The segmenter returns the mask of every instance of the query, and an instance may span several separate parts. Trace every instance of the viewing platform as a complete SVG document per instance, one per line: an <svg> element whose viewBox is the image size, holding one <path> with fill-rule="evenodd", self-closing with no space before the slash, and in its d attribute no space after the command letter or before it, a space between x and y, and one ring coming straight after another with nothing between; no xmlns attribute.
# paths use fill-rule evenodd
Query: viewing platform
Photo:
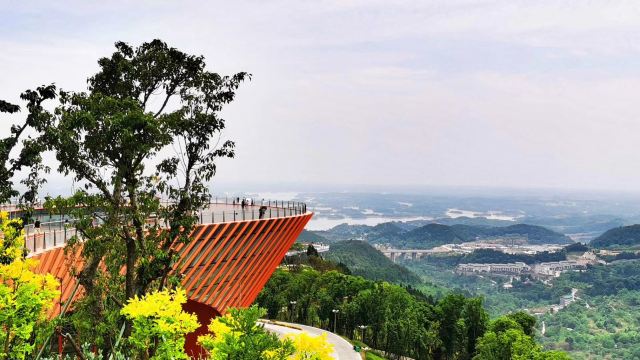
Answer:
<svg viewBox="0 0 640 360"><path fill-rule="evenodd" d="M243 206L231 198L227 199L215 199L204 209L196 214L198 222L190 234L191 241L171 245L178 256L171 273L179 278L188 296L184 309L197 315L201 325L209 323L211 318L224 314L230 307L246 307L251 305L313 215L303 203L287 201L250 200L250 205ZM60 281L61 297L49 315L54 317L83 295L83 291L75 276L83 266L82 241L70 251L66 251L65 245L76 233L72 219L55 218L39 208L32 222L25 227L27 246L31 252L29 256L39 260L35 272L50 273ZM199 348L196 344L197 336L206 332L206 324L187 337L187 349L190 354L196 356ZM160 225L155 217L147 219L148 225ZM20 216L17 208L11 215ZM39 228L34 222L39 221Z"/></svg>
<svg viewBox="0 0 640 360"><path fill-rule="evenodd" d="M252 220L273 219L302 215L307 212L306 204L301 202L240 198L214 198L210 204L204 209L195 214L199 225L227 223ZM52 249L65 246L68 240L77 234L73 224L73 218L63 218L58 215L51 215L41 206L37 206L33 217L33 221L25 226L25 233L26 245L30 252L28 256L33 256ZM0 205L0 210L8 211L11 217L19 217L22 211L17 205L11 204ZM149 225L164 225L157 223L157 219L152 217L146 220ZM242 199L251 205L241 206Z"/></svg>
<svg viewBox="0 0 640 360"><path fill-rule="evenodd" d="M261 288L284 257L314 213L307 212L306 203L287 201L252 200L244 207L232 198L213 199L206 208L196 214L198 222L190 235L192 240L186 244L173 244L180 258L173 271L180 274L190 299L210 306L218 313L223 313L229 306L246 306L251 304ZM38 272L48 272L59 278L63 286L62 302L73 296L71 290L76 282L68 268L76 265L80 250L64 253L65 245L76 233L72 220L48 215L43 209L37 209L33 222L25 226L26 244L31 253L27 256L40 259ZM146 220L151 225L156 225L158 220L152 217ZM12 216L19 216L20 211L16 208L12 211ZM35 221L41 222L37 228Z"/></svg>

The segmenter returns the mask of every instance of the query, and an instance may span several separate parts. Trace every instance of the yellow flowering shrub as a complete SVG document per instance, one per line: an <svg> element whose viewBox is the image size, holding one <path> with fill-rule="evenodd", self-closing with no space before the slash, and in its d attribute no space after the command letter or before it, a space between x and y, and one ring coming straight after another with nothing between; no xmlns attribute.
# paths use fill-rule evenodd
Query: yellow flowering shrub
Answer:
<svg viewBox="0 0 640 360"><path fill-rule="evenodd" d="M38 262L32 259L25 259L25 240L20 220L9 220L7 212L1 212L0 217L0 227L2 234L0 241L0 330L0 359L25 359L33 350L35 346L33 342L35 331L46 318L47 311L54 305L53 300L61 295L58 290L59 282L50 274L43 275L34 273L33 270Z"/></svg>
<svg viewBox="0 0 640 360"><path fill-rule="evenodd" d="M277 336L266 331L263 326L258 324L257 320L265 314L265 310L254 305L245 309L229 309L226 315L213 319L207 328L211 333L199 337L198 342L208 353L208 359L215 360L240 359L245 360L286 360L294 351L291 341L280 341Z"/></svg>
<svg viewBox="0 0 640 360"><path fill-rule="evenodd" d="M314 336L303 332L296 334L290 334L285 337L291 340L295 349L295 353L288 358L292 360L332 360L331 354L333 351L333 345L327 341L327 334L325 333L318 336Z"/></svg>
<svg viewBox="0 0 640 360"><path fill-rule="evenodd" d="M216 360L238 359L275 360L329 360L333 358L329 355L333 352L333 346L327 342L327 335L313 336L306 333L292 334L281 339L265 330L257 321L266 314L265 310L254 305L246 309L230 309L228 314L214 319L208 327L210 334L198 337L198 343L208 351L209 359Z"/></svg>
<svg viewBox="0 0 640 360"><path fill-rule="evenodd" d="M137 353L136 357L148 359L189 359L184 351L185 335L197 329L199 325L196 315L187 313L182 310L182 306L187 300L186 293L184 289L158 291L147 294L140 298L136 296L128 301L127 305L122 308L121 314L133 322L133 331L128 340Z"/></svg>

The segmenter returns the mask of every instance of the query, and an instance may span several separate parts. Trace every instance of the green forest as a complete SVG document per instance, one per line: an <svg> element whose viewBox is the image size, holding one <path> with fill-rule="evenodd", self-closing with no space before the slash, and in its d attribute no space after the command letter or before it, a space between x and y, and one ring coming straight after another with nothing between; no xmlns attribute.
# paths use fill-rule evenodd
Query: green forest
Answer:
<svg viewBox="0 0 640 360"><path fill-rule="evenodd" d="M535 341L534 330L537 319L522 312L518 312L491 320L480 297L467 297L460 293L450 292L436 299L412 287L371 280L333 270L323 271L307 265L277 270L257 298L257 304L267 309L268 318L301 323L333 330L346 337L359 340L387 358L406 356L417 359L534 359L569 359L563 352L544 351Z"/></svg>
<svg viewBox="0 0 640 360"><path fill-rule="evenodd" d="M333 244L326 256L327 259L340 263L348 264L348 267L352 274L362 276L372 280L382 280L395 283L416 284L420 282L420 278L412 272L404 267L394 263L380 252L366 242L355 240L350 240Z"/></svg>
<svg viewBox="0 0 640 360"><path fill-rule="evenodd" d="M436 223L431 223L416 227L409 227L392 222L388 222L372 226L343 224L326 231L309 232L300 237L315 242L334 242L350 239L366 237L367 242L374 244L387 244L393 247L404 248L426 249L446 244L453 244L502 237L513 237L526 240L528 244L572 244L571 240L563 234L553 231L541 226L525 224L518 224L507 226L472 225L460 224L447 225ZM321 236L324 240L316 238L312 239L310 233Z"/></svg>
<svg viewBox="0 0 640 360"><path fill-rule="evenodd" d="M492 276L460 276L454 273L455 265L462 260L457 256L439 256L426 259L422 261L404 261L402 264L423 278L430 285L421 285L428 291L447 289L454 289L468 296L479 296L483 298L485 308L491 317L498 317L504 314L523 310L534 311L546 311L543 316L537 317L536 338L545 348L566 351L575 359L640 359L640 315L636 312L640 302L640 260L619 260L609 264L590 266L586 271L565 273L548 284L523 276L512 282L512 288L505 289L502 285L510 280L506 277ZM562 297L571 293L572 289L576 289L576 302L556 312L550 311L551 307L559 304ZM582 250L577 244L571 248Z"/></svg>
<svg viewBox="0 0 640 360"><path fill-rule="evenodd" d="M629 226L624 226L611 229L591 241L590 246L597 248L615 248L626 247L631 248L640 246L640 225L631 225Z"/></svg>

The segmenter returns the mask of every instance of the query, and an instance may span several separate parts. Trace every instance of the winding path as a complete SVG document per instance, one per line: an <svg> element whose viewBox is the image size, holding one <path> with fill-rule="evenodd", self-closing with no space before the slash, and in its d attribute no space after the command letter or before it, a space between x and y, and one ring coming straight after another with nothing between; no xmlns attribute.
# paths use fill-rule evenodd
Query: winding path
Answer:
<svg viewBox="0 0 640 360"><path fill-rule="evenodd" d="M341 337L333 333L317 328L304 325L279 322L275 323L264 321L259 321L264 325L267 330L277 334L279 337L287 334L305 332L315 336L325 333L327 334L327 339L334 347L333 358L337 360L360 360L362 359L359 353L355 352L352 345L347 341Z"/></svg>

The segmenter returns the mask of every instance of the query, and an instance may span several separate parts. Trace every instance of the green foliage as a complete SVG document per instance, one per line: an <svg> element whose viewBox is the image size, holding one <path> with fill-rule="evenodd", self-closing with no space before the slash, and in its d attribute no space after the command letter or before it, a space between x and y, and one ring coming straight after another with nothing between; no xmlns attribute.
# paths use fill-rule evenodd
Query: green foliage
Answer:
<svg viewBox="0 0 640 360"><path fill-rule="evenodd" d="M2 235L0 239L0 327L0 359L25 359L35 348L34 340L38 329L46 329L45 321L47 312L53 305L53 300L60 295L58 281L50 274L43 275L34 273L34 268L37 264L36 260L24 258L24 237L20 220L8 220L7 213L3 212L0 217Z"/></svg>
<svg viewBox="0 0 640 360"><path fill-rule="evenodd" d="M290 339L282 341L274 334L268 332L256 322L265 314L265 310L255 306L245 309L230 309L227 315L214 319L208 328L211 334L200 336L197 341L208 353L211 360L257 360L261 359L276 360L283 360L294 353L296 349Z"/></svg>
<svg viewBox="0 0 640 360"><path fill-rule="evenodd" d="M486 309L494 316L499 316L509 312L516 312L505 317L518 323L526 336L536 334L536 339L547 348L567 351L575 359L603 359L610 358L631 359L640 358L640 316L636 315L640 300L640 290L637 286L640 273L640 262L634 261L618 262L614 264L592 266L586 271L565 273L548 285L525 277L514 281L512 289L503 289L501 285L506 279L498 277L459 276L453 273L453 266L448 263L449 259L439 259L431 257L425 261L404 263L414 271L428 278L436 284L460 289L470 295L484 296ZM543 309L559 303L560 297L570 293L572 288L579 289L578 296L580 300L556 313L549 313L543 316L537 327L537 331L532 329L533 319L528 315L520 315L517 311L523 309ZM545 321L546 329L544 336L540 334L541 321Z"/></svg>
<svg viewBox="0 0 640 360"><path fill-rule="evenodd" d="M640 253L633 251L623 251L615 255L599 255L598 257L603 260L607 262L611 262L623 260L629 260L640 259Z"/></svg>
<svg viewBox="0 0 640 360"><path fill-rule="evenodd" d="M577 253L581 254L590 250L590 247L582 243L578 242L569 245L564 247L565 252L570 253Z"/></svg>
<svg viewBox="0 0 640 360"><path fill-rule="evenodd" d="M43 103L56 97L56 87L52 85L38 87L36 90L27 90L20 95L21 100L25 101L28 114L22 123L12 126L8 137L0 140L0 202L5 203L12 197L20 195L18 191L14 189L13 178L15 174L21 170L29 168L30 170L26 178L21 181L26 187L26 192L22 194L21 199L31 205L36 199L38 189L44 181L41 177L42 173L50 171L48 167L42 165L41 153L43 149L41 143L30 136L25 137L25 130L30 129L40 130L49 119L51 115L43 109ZM0 113L16 113L21 110L19 106L0 100ZM17 155L11 153L19 144L22 148Z"/></svg>
<svg viewBox="0 0 640 360"><path fill-rule="evenodd" d="M567 273L565 278L569 280L580 284L585 288L584 292L589 295L594 296L615 294L622 290L640 290L640 262L636 261L631 261L627 262L622 262L609 265L597 265L589 267L588 271L582 272Z"/></svg>
<svg viewBox="0 0 640 360"><path fill-rule="evenodd" d="M397 283L416 284L421 281L417 276L402 266L394 263L379 251L364 241L350 240L332 244L330 249L325 255L327 259L344 264L349 268L352 274L362 276L371 280L382 280Z"/></svg>
<svg viewBox="0 0 640 360"><path fill-rule="evenodd" d="M527 334L527 330L531 330L535 325L535 318L529 316L523 313L512 316L502 317L495 320L491 323L488 330L478 341L476 349L476 355L472 358L475 360L539 360L547 359L552 360L566 360L570 359L566 354L555 351L543 351L540 345L536 344L532 335Z"/></svg>
<svg viewBox="0 0 640 360"><path fill-rule="evenodd" d="M542 319L546 325L546 334L539 337L547 347L564 350L569 350L576 359L604 359L609 358L632 359L640 359L640 317L637 310L640 305L640 293L637 283L640 272L640 263L636 261L627 261L604 266L594 266L585 272L563 274L556 282L572 282L575 287L580 288L580 300L555 314L547 314Z"/></svg>
<svg viewBox="0 0 640 360"><path fill-rule="evenodd" d="M92 349L92 346L89 344L83 344L80 349L80 354L86 360L130 360L123 354L117 350L110 357L105 357L99 353L96 354ZM71 355L66 353L61 359L59 355L57 355L50 357L42 357L41 360L78 360L78 354Z"/></svg>
<svg viewBox="0 0 640 360"><path fill-rule="evenodd" d="M449 243L461 243L490 238L502 238L512 236L526 239L529 244L569 244L573 242L564 235L540 226L524 224L519 224L508 226L496 226L498 227L471 225L445 225L432 223L403 233L397 225L392 224L397 230L389 229L382 230L374 228L362 230L367 237L367 241L374 243L387 243L394 247L405 248L426 249Z"/></svg>
<svg viewBox="0 0 640 360"><path fill-rule="evenodd" d="M474 241L481 239L492 239L510 237L514 237L520 240L526 240L530 244L572 244L573 240L562 234L537 225L521 224L513 224L506 226L490 226L496 222L483 219L467 219L468 224L462 224L463 220L455 219L456 223L446 224L447 219L437 219L446 223L430 223L417 228L407 229L407 227L397 223L391 222L384 223L374 226L341 224L327 231L313 231L313 233L333 242L365 237L369 243L388 244L397 248L403 248L426 249L449 243L460 243Z"/></svg>
<svg viewBox="0 0 640 360"><path fill-rule="evenodd" d="M308 257L312 257L313 256L318 257L319 255L318 251L317 251L313 245L309 244L307 248L306 253Z"/></svg>
<svg viewBox="0 0 640 360"><path fill-rule="evenodd" d="M469 359L473 356L476 340L484 334L489 319L479 298L466 298L459 294L448 295L437 302L408 288L383 282L375 282L356 276L341 274L335 271L321 272L307 268L296 271L277 270L257 298L257 303L268 310L267 317L322 327L331 330L335 328L337 332L351 338L362 337L358 325L367 325L363 340L372 347L391 354L407 356L418 359ZM339 311L336 315L334 309Z"/></svg>
<svg viewBox="0 0 640 360"><path fill-rule="evenodd" d="M548 262L563 261L567 259L565 251L550 252L546 251L537 253L532 255L522 254L509 254L499 251L491 249L478 249L469 254L466 254L458 259L458 263L502 263L523 262L528 264L532 264L542 262Z"/></svg>
<svg viewBox="0 0 640 360"><path fill-rule="evenodd" d="M384 360L386 359L372 352L367 352L366 355L366 360Z"/></svg>
<svg viewBox="0 0 640 360"><path fill-rule="evenodd" d="M328 243L329 241L325 238L313 231L311 231L304 229L298 237L296 241L297 243L301 242L310 243Z"/></svg>
<svg viewBox="0 0 640 360"><path fill-rule="evenodd" d="M594 248L613 248L622 247L627 248L640 246L640 225L636 224L637 225L624 226L611 229L607 231L589 243L590 246Z"/></svg>
<svg viewBox="0 0 640 360"><path fill-rule="evenodd" d="M412 271L430 282L439 288L436 294L443 293L444 289L456 290L471 296L480 296L484 298L484 306L492 316L499 316L509 312L514 312L524 309L530 309L557 304L562 296L570 293L572 287L577 286L575 282L565 278L557 279L552 287L525 276L512 282L513 288L505 289L501 285L510 279L502 277L476 276L462 276L455 273L455 265L458 260L452 260L450 256L431 256L419 261L407 261L402 263Z"/></svg>
<svg viewBox="0 0 640 360"><path fill-rule="evenodd" d="M25 156L8 168L0 169L0 200L8 194L12 184L7 180L19 166L38 165L41 151L52 151L58 162L58 171L84 187L70 198L49 199L46 207L71 216L83 242L72 238L68 247L82 246L82 266L72 270L83 289L84 297L74 305L74 313L68 323L79 336L78 343L91 343L99 346L103 355L111 351L122 319L119 310L127 300L179 282L170 272L178 257L172 246L175 242L188 242L190 233L197 221L194 214L208 204L210 196L208 183L215 174L217 160L234 156L235 143L221 139L226 124L219 112L235 98L235 92L249 74L242 72L227 77L208 71L203 57L183 53L158 39L134 47L119 41L113 54L98 61L98 72L89 78L87 92L56 92L55 87L45 87L24 94L29 112L25 125L33 130L34 136L24 147ZM6 166L9 151L13 148L24 127L15 127L10 138L0 144L0 162ZM41 183L37 176L45 169L41 166L33 169L25 181L34 192ZM41 103L58 95L59 103L54 112L43 110ZM18 109L2 102L0 110L12 112ZM132 322L126 322L125 338L132 334ZM148 218L157 218L156 224L145 224ZM160 205L160 197L168 201ZM181 149L176 152L165 149Z"/></svg>
<svg viewBox="0 0 640 360"><path fill-rule="evenodd" d="M466 337L466 344L467 346L466 351L468 355L474 354L478 338L482 336L485 332L489 321L489 317L483 307L483 303L481 298L473 298L466 301L462 313L462 317L464 320L464 329ZM535 318L534 323L535 325Z"/></svg>

